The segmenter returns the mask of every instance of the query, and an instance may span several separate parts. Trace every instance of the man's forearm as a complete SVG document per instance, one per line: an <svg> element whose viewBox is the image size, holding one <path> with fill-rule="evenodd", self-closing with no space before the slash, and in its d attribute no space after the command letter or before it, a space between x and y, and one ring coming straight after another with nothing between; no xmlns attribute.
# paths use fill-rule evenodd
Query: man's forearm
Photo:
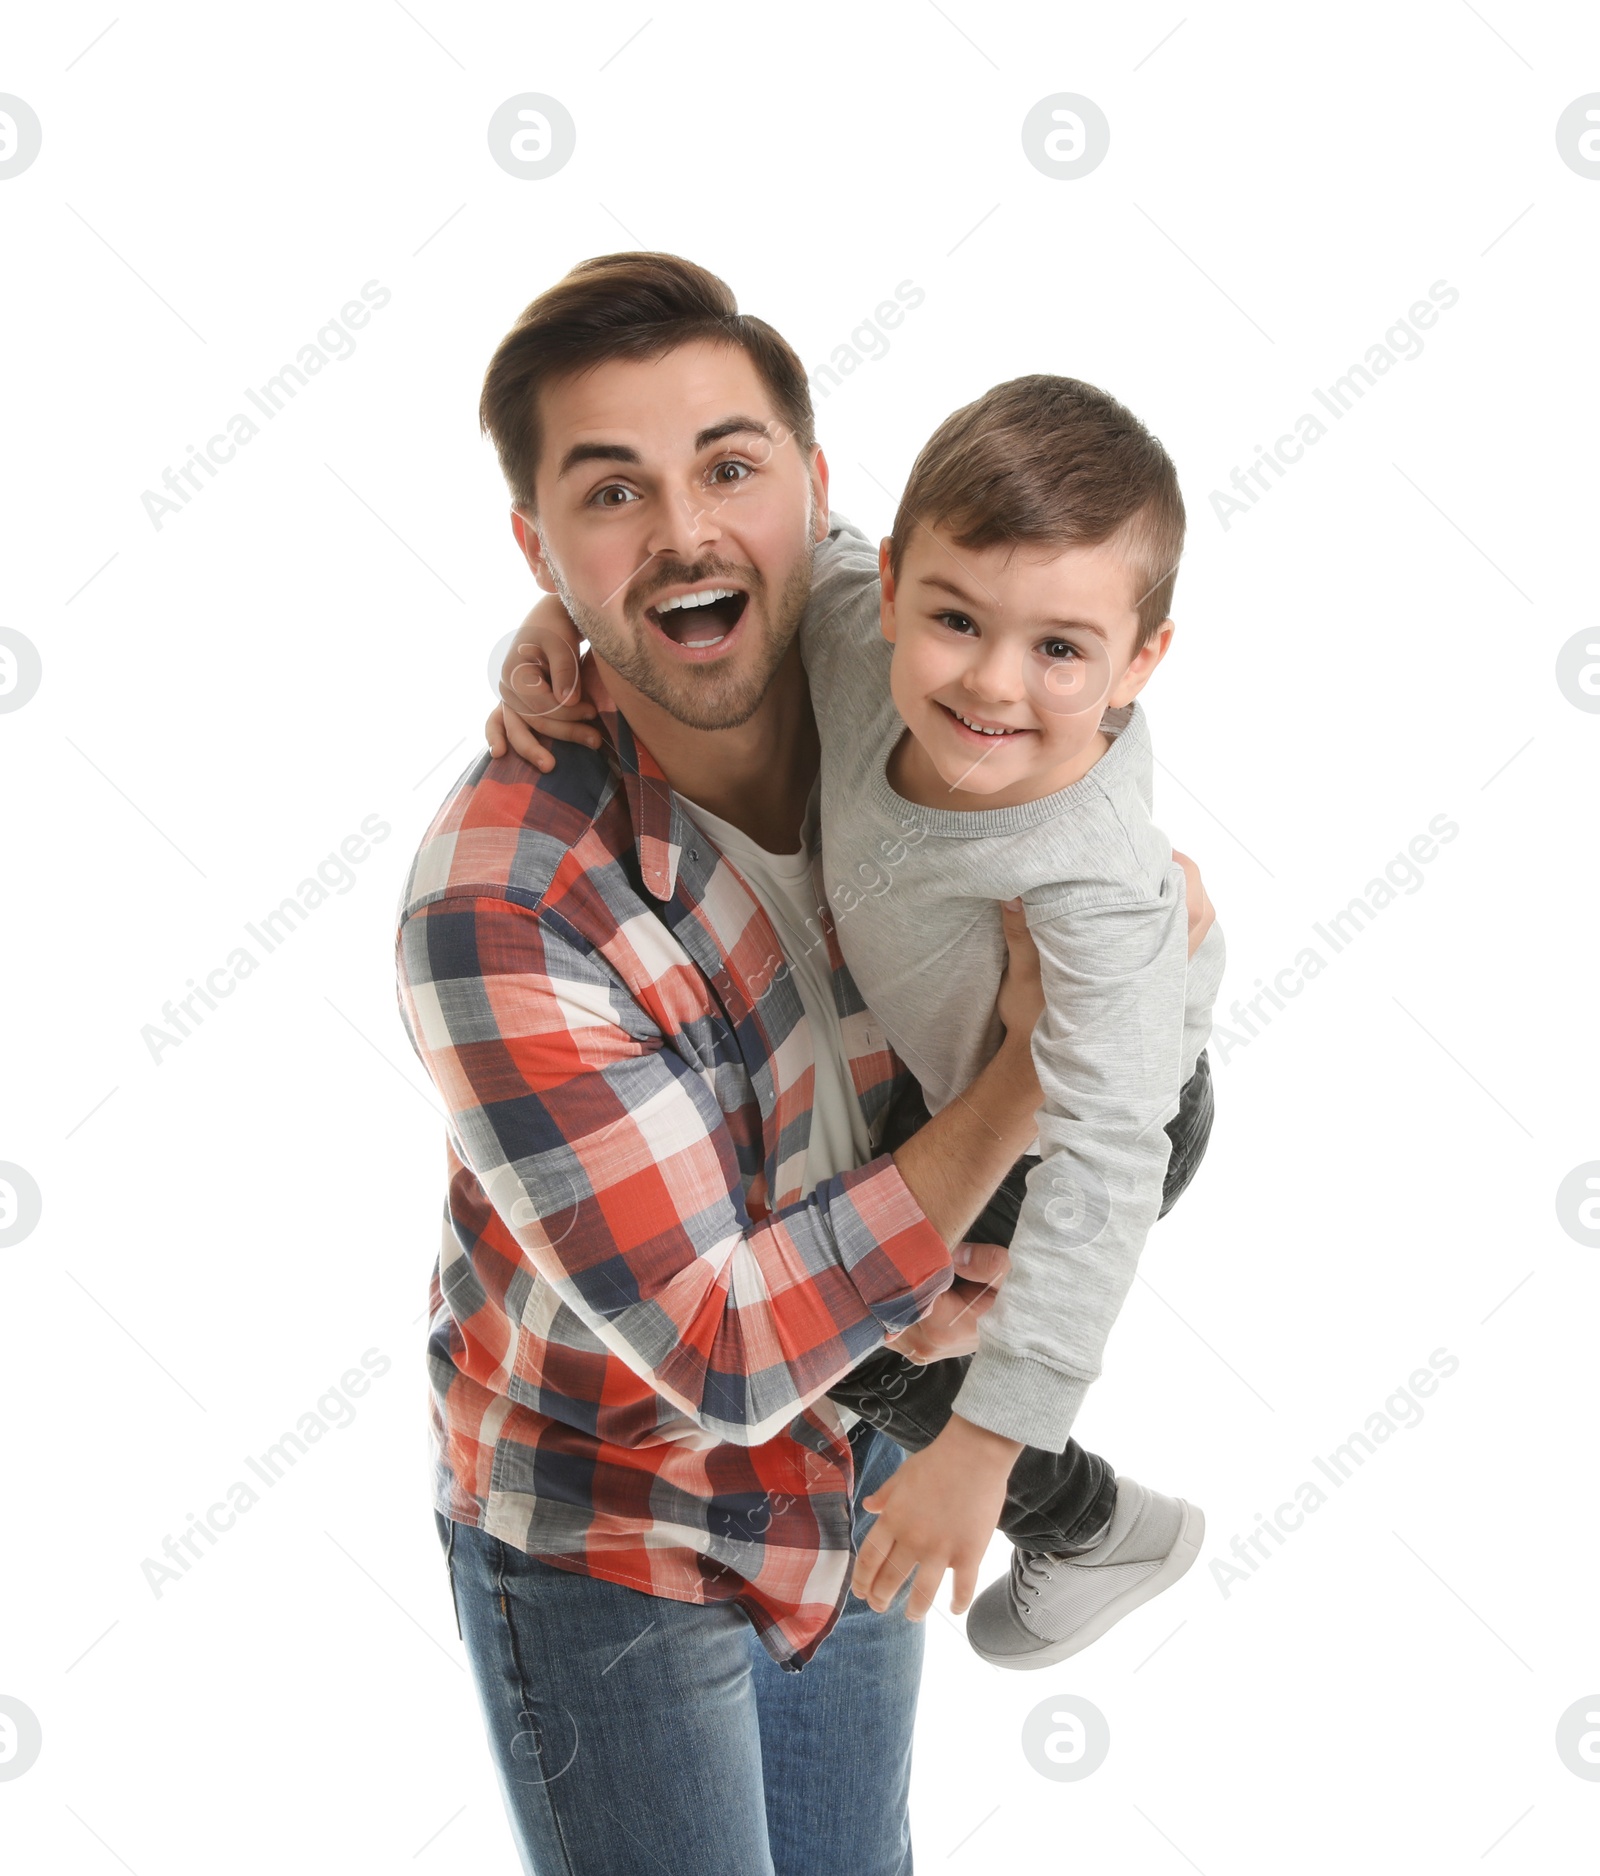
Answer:
<svg viewBox="0 0 1600 1876"><path fill-rule="evenodd" d="M1007 1035L996 1055L962 1095L956 1097L894 1153L896 1167L931 1224L951 1247L960 1242L1007 1172L1035 1137L1040 1091L1033 1067L1028 1035Z"/></svg>

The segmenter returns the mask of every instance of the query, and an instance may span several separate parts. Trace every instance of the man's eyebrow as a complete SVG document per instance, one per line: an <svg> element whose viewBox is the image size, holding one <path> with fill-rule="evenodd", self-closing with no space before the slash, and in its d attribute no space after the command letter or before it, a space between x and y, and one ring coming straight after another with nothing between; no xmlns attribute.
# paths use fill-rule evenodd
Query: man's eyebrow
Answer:
<svg viewBox="0 0 1600 1876"><path fill-rule="evenodd" d="M957 583L939 574L925 573L920 576L921 584L931 586L948 593L970 608L977 609L974 602ZM1109 642L1109 635L1104 627L1094 621L1085 619L1048 619L1042 622L1046 626L1062 629L1076 629L1086 631L1098 637L1103 641Z"/></svg>
<svg viewBox="0 0 1600 1876"><path fill-rule="evenodd" d="M726 437L741 434L753 434L768 437L768 425L754 418L744 415L732 415L717 424L701 430L696 434L694 447L696 454Z"/></svg>
<svg viewBox="0 0 1600 1876"><path fill-rule="evenodd" d="M613 443L592 442L575 444L564 454L557 471L558 480L574 468L591 461L608 461L637 465L640 460L638 452L626 445Z"/></svg>
<svg viewBox="0 0 1600 1876"><path fill-rule="evenodd" d="M630 446L618 443L590 442L573 445L564 455L556 472L558 480L571 470L587 462L613 462L637 466L641 460L638 452ZM698 432L694 440L695 454L728 437L742 434L768 436L768 425L747 415L733 415Z"/></svg>

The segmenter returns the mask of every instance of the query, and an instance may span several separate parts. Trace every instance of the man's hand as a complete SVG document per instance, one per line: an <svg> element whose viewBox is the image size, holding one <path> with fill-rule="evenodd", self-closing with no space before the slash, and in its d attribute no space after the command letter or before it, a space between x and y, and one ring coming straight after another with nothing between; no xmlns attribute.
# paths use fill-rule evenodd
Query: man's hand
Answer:
<svg viewBox="0 0 1600 1876"><path fill-rule="evenodd" d="M940 1435L922 1452L910 1456L880 1489L863 1500L863 1509L878 1515L859 1551L851 1588L877 1612L885 1611L911 1572L917 1576L904 1612L909 1620L922 1621L932 1605L947 1568L954 1572L951 1612L961 1614L972 1600L983 1555L1001 1514L1008 1475L1021 1446L953 1415Z"/></svg>
<svg viewBox="0 0 1600 1876"><path fill-rule="evenodd" d="M1188 921L1188 955L1192 958L1215 920L1215 910L1207 894L1197 865L1191 858L1174 849L1172 857L1183 869L1187 881L1186 898Z"/></svg>
<svg viewBox="0 0 1600 1876"><path fill-rule="evenodd" d="M956 1247L953 1256L959 1274L949 1288L937 1297L931 1307L917 1322L885 1339L885 1346L917 1364L973 1353L977 1346L977 1323L995 1301L996 1287L1011 1266L1007 1249L994 1244L963 1244Z"/></svg>
<svg viewBox="0 0 1600 1876"><path fill-rule="evenodd" d="M1020 898L1001 902L1002 922L1007 948L1007 965L1001 981L996 1006L997 1014L1009 1037L1029 1038L1045 1007L1039 952L1028 927L1025 911Z"/></svg>

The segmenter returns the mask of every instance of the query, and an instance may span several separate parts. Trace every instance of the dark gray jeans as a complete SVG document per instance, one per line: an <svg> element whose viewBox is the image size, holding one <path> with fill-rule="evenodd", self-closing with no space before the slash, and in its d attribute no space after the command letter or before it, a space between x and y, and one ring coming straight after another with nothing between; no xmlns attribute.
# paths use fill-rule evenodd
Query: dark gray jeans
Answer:
<svg viewBox="0 0 1600 1876"><path fill-rule="evenodd" d="M1062 1453L1025 1448L1013 1466L999 1529L1020 1547L1061 1553L1087 1548L1110 1518L1115 1502L1115 1475L1109 1463L1070 1440ZM882 1348L864 1360L828 1392L830 1398L856 1412L905 1450L915 1452L929 1444L947 1423L971 1357L958 1357L920 1365ZM1165 1216L1192 1179L1204 1155L1213 1122L1213 1089L1208 1057L1203 1049L1166 1130L1172 1145L1159 1216ZM970 1241L1009 1245L1016 1225L1029 1172L1039 1160L1030 1154L1017 1161L967 1234ZM930 1118L913 1082L891 1114L881 1150L893 1150Z"/></svg>

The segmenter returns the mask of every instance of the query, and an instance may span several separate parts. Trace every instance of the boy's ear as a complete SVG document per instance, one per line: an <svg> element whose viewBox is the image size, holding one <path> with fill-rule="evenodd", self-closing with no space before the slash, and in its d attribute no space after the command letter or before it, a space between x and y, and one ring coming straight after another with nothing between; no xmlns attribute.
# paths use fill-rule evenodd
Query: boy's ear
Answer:
<svg viewBox="0 0 1600 1876"><path fill-rule="evenodd" d="M1133 701L1140 693L1169 648L1175 629L1175 621L1169 618L1161 623L1155 634L1131 661L1114 687L1108 701L1108 707L1119 707Z"/></svg>
<svg viewBox="0 0 1600 1876"><path fill-rule="evenodd" d="M888 536L881 541L879 557L881 594L880 607L880 631L887 643L894 644L896 639L895 606L895 580L890 557L891 540Z"/></svg>
<svg viewBox="0 0 1600 1876"><path fill-rule="evenodd" d="M515 507L511 512L511 523L514 536L535 577L537 583L543 591L554 594L559 591L546 558L542 539L533 520Z"/></svg>

